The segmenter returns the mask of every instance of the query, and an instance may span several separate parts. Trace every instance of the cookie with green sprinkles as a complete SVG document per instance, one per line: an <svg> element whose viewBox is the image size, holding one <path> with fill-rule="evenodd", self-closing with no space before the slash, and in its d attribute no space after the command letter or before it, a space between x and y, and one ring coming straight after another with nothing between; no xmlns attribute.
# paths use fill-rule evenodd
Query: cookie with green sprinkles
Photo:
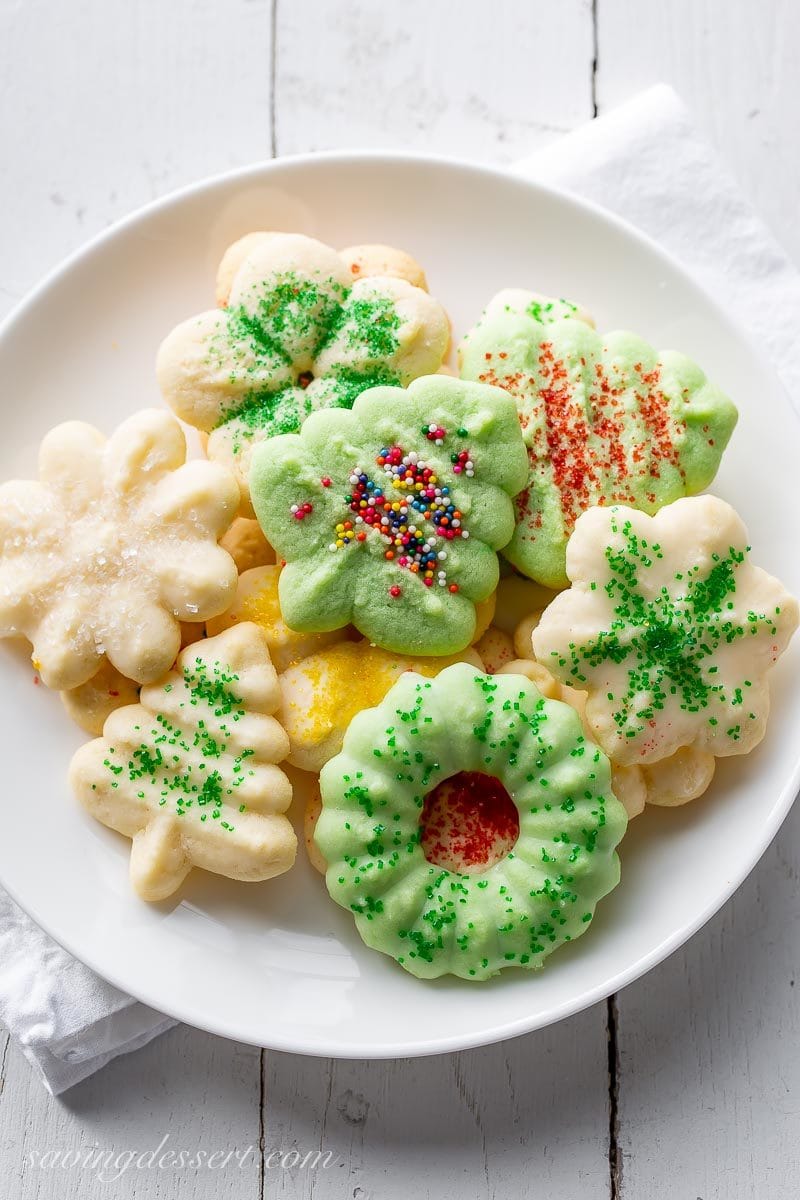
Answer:
<svg viewBox="0 0 800 1200"><path fill-rule="evenodd" d="M546 699L523 675L483 675L467 664L455 664L431 680L410 672L397 682L379 706L356 715L347 731L342 752L325 766L321 775L322 810L315 832L316 843L328 865L326 883L333 900L353 913L360 938L421 979L453 974L467 980L484 980L511 966L538 969L552 952L587 931L598 901L615 887L620 876L616 848L626 829L626 812L611 791L609 759L585 737L578 715L566 704Z"/></svg>
<svg viewBox="0 0 800 1200"><path fill-rule="evenodd" d="M310 412L326 408L350 408L361 391L376 385L406 385L419 376L439 370L449 343L449 322L443 309L424 289L396 276L353 276L353 265L327 245L300 234L262 233L249 235L228 249L220 270L222 307L188 319L171 332L158 351L157 372L163 396L183 421L209 434L208 455L234 470L240 482L244 512L249 512L247 481L251 448L266 437L297 431Z"/></svg>
<svg viewBox="0 0 800 1200"><path fill-rule="evenodd" d="M512 536L514 525L512 497L525 482L527 461L513 400L503 391L437 374L414 381L408 389L377 388L361 395L351 411L329 410L311 415L299 433L263 441L254 451L250 481L251 497L265 536L286 565L280 575L279 598L286 625L301 632L324 632L352 624L382 649L413 656L455 654L471 643L476 626L476 604L487 599L498 585L499 567L496 552Z"/></svg>
<svg viewBox="0 0 800 1200"><path fill-rule="evenodd" d="M141 689L140 703L117 709L106 719L103 736L87 743L76 752L70 767L70 781L77 799L98 821L133 840L130 865L132 885L141 898L155 902L174 894L193 866L238 880L259 881L281 874L294 864L297 838L285 813L292 799L292 787L279 765L289 752L288 736L273 715L282 699L263 633L253 623L241 623L217 636L189 646L180 653L175 668L157 683Z"/></svg>
<svg viewBox="0 0 800 1200"><path fill-rule="evenodd" d="M657 763L687 746L717 756L746 754L764 737L769 710L768 673L786 647L798 623L798 604L779 581L751 563L746 529L734 509L713 495L678 500L652 517L622 506L592 508L578 519L567 549L567 569L572 586L549 604L531 638L536 657L561 681L588 694L585 713L588 728L616 764Z"/></svg>
<svg viewBox="0 0 800 1200"><path fill-rule="evenodd" d="M515 397L529 457L529 479L516 501L517 528L503 555L522 572L550 588L566 587L565 548L579 514L594 505L621 503L651 513L680 497L701 492L713 479L738 417L733 403L688 357L673 351L659 351L631 332L596 333L580 310L561 300L547 308L535 294L516 291L497 294L459 348L461 377L503 387Z"/></svg>

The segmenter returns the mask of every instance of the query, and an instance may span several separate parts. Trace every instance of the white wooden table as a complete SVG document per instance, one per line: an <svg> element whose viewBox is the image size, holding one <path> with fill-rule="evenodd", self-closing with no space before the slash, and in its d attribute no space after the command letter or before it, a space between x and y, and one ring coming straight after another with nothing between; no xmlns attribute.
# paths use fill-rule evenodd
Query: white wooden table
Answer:
<svg viewBox="0 0 800 1200"><path fill-rule="evenodd" d="M180 1028L55 1101L48 1095L0 1030L0 1191L8 1197L207 1197L255 1200L263 1196L398 1200L463 1197L785 1200L798 1192L800 1101L796 921L800 919L800 808L739 894L686 948L620 996L554 1028L499 1046L447 1057L385 1064L338 1063L262 1052ZM134 207L195 178L275 154L358 145L436 150L498 162L513 160L660 78L676 85L698 121L795 259L800 260L797 58L800 53L800 9L795 0L422 0L226 0L0 0L0 310L6 310L65 253ZM91 1172L33 1169L24 1159L49 1149L149 1151L168 1134L170 1148L192 1152L239 1151L241 1162L166 1171L134 1168L105 1184ZM294 1147L302 1157L322 1148L332 1165L292 1166Z"/></svg>

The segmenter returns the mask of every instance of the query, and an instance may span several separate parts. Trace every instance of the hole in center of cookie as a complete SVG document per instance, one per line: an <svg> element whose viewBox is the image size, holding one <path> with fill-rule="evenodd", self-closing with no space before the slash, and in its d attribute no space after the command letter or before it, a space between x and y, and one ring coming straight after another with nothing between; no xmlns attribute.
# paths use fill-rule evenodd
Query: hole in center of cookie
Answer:
<svg viewBox="0 0 800 1200"><path fill-rule="evenodd" d="M426 796L420 818L421 844L425 857L431 864L459 873L479 872L490 868L507 856L517 841L520 830L518 810L507 790L496 777L478 772L460 772L442 782Z"/></svg>
<svg viewBox="0 0 800 1200"><path fill-rule="evenodd" d="M297 385L304 390L314 381L314 374L310 371L303 371L298 376L297 381Z"/></svg>

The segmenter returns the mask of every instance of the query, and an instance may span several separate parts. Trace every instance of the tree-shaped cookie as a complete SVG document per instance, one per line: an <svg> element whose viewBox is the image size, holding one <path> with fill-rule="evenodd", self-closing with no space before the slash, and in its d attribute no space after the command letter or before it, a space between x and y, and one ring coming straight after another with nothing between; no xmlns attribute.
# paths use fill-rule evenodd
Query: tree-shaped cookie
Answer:
<svg viewBox="0 0 800 1200"><path fill-rule="evenodd" d="M144 900L159 901L175 892L193 866L243 881L263 881L288 870L294 863L297 839L286 814L293 788L278 764L288 755L288 736L273 715L280 703L278 683L262 633L253 624L240 624L215 637L188 647L178 657L176 667L157 683L142 689L139 703L115 710L106 721L103 736L82 746L73 758L69 777L77 798L98 821L132 839L131 876L134 888Z"/></svg>
<svg viewBox="0 0 800 1200"><path fill-rule="evenodd" d="M560 680L588 694L584 716L594 737L616 764L656 763L691 745L716 757L748 753L764 736L769 709L768 672L785 648L798 623L798 603L777 580L750 562L746 528L732 508L712 495L678 500L651 517L627 507L592 508L579 518L567 550L567 570L573 585L549 604L532 636L534 654Z"/></svg>
<svg viewBox="0 0 800 1200"><path fill-rule="evenodd" d="M141 684L156 680L173 664L181 643L180 621L197 623L223 612L233 598L237 576L232 558L216 544L234 517L239 499L234 478L218 464L186 460L185 438L176 419L160 410L143 410L124 422L108 440L91 425L71 421L52 430L40 445L38 481L11 481L0 486L0 637L23 636L33 643L33 661L45 685L58 689L77 688L96 674L105 657L124 676Z"/></svg>
<svg viewBox="0 0 800 1200"><path fill-rule="evenodd" d="M515 397L529 457L528 484L517 498L517 530L503 553L519 570L549 587L566 586L565 547L579 514L595 504L623 503L651 513L673 500L699 492L712 481L737 419L733 404L690 359L674 351L658 351L631 332L598 334L579 312L565 317L559 308L548 311L533 293L499 292L458 350L462 377L503 387Z"/></svg>
<svg viewBox="0 0 800 1200"><path fill-rule="evenodd" d="M404 259L413 266L412 279L422 274L412 260L383 248L356 248L341 255L319 241L298 234L260 233L246 236L228 250L219 270L218 298L225 307L183 321L166 339L158 354L157 371L164 397L184 421L210 434L207 453L237 471L245 512L249 507L247 483L251 447L263 438L298 430L310 412L329 407L349 408L361 391L377 384L405 385L418 376L438 370L449 342L449 325L444 309L421 288L400 276ZM395 273L383 276L365 275L367 259Z"/></svg>
<svg viewBox="0 0 800 1200"><path fill-rule="evenodd" d="M255 448L250 492L265 535L286 564L279 581L280 606L286 623L295 630L323 632L352 623L379 647L407 655L455 654L470 643L476 627L475 605L490 596L497 584L499 569L495 551L507 543L514 526L512 498L527 476L527 460L514 404L506 393L441 375L417 380L407 391L379 387L361 395L351 411L330 410L310 416L300 433L272 439Z"/></svg>

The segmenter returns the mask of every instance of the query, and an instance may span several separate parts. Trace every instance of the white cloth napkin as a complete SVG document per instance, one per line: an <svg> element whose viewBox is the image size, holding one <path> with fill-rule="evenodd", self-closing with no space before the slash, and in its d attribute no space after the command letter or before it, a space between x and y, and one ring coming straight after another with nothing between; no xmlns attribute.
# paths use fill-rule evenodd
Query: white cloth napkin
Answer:
<svg viewBox="0 0 800 1200"><path fill-rule="evenodd" d="M643 229L680 260L710 292L723 297L733 313L749 324L769 352L793 398L800 398L800 359L797 330L800 313L800 275L709 149L696 134L687 113L671 89L659 85L516 165L522 175L565 187L606 207ZM56 945L0 890L0 1017L54 1095L92 1074L117 1055L139 1048L175 1023L108 985Z"/></svg>
<svg viewBox="0 0 800 1200"><path fill-rule="evenodd" d="M700 285L719 299L765 349L799 411L800 401L800 274L709 146L698 135L682 102L670 87L659 84L515 165L515 170L528 178L562 187L599 204L639 227L684 264Z"/></svg>
<svg viewBox="0 0 800 1200"><path fill-rule="evenodd" d="M140 1048L176 1022L138 1002L111 986L66 952L46 934L0 889L0 1018L41 1077L46 1088L55 1096L76 1084L120 1054Z"/></svg>

